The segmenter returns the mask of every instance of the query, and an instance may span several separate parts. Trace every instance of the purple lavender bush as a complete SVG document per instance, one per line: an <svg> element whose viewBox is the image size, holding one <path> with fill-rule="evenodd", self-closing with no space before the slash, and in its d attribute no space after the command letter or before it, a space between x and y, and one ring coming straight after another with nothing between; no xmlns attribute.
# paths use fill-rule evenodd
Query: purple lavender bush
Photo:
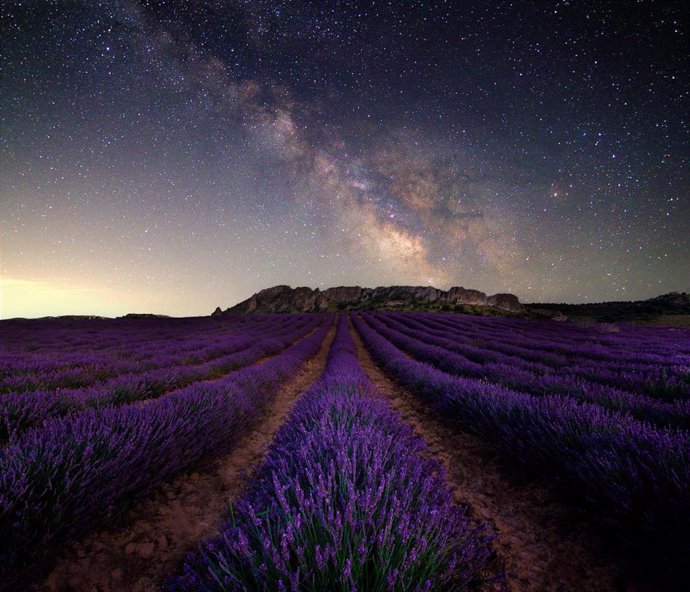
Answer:
<svg viewBox="0 0 690 592"><path fill-rule="evenodd" d="M450 418L458 422L458 427L473 432L495 444L505 457L559 489L577 506L585 509L609 536L646 559L653 570L663 570L678 582L690 576L690 479L690 435L687 431L659 428L620 413L608 411L596 405L558 396L535 397L480 380L451 375L410 358L371 328L361 317L354 317L353 322L373 357L399 381Z"/></svg>
<svg viewBox="0 0 690 592"><path fill-rule="evenodd" d="M571 373L564 366L556 370L538 366L515 357L509 360L501 355L502 363L484 362L476 356L474 361L457 352L465 349L449 339L438 337L435 333L422 330L410 330L386 315L364 315L370 326L394 345L420 361L428 363L442 371L470 378L479 378L511 389L536 395L559 395L594 403L605 408L630 414L635 417L662 426L690 429L690 400L685 398L669 401L643 394L621 390ZM496 359L495 353L484 349L484 358ZM637 391L645 394L646 386L638 380ZM600 378L603 373L596 363Z"/></svg>
<svg viewBox="0 0 690 592"><path fill-rule="evenodd" d="M281 319L271 319L258 326L259 330L248 336L230 335L223 343L220 356L196 365L180 365L180 356L161 356L151 369L137 372L137 366L120 367L120 374L103 383L80 389L58 389L43 391L10 392L0 396L0 441L10 440L23 432L40 425L47 420L67 415L73 416L87 409L124 405L137 401L151 399L201 380L212 380L250 364L267 355L274 355L315 328L321 320L317 317L306 318L298 317L292 322L286 323ZM203 348L197 355L206 356Z"/></svg>
<svg viewBox="0 0 690 592"><path fill-rule="evenodd" d="M69 325L60 324L57 328L49 321L29 321L28 325L17 327L13 321L3 322L3 340L0 344L0 393L58 389L65 390L94 385L123 374L131 374L174 365L196 365L251 346L259 336L268 337L292 326L308 324L310 320L304 315L285 316L271 315L258 315L258 319L247 320L229 325L209 323L209 319L174 319L176 331L151 332L151 327L146 324L120 326L118 332L111 326L120 320L106 320L92 321L95 325L88 332L88 350L70 343ZM42 331L41 336L49 341L36 350L28 351L29 347L17 334L19 327L30 334L39 327ZM75 322L71 333L79 331L79 323Z"/></svg>
<svg viewBox="0 0 690 592"><path fill-rule="evenodd" d="M163 481L196 464L201 459L222 453L232 448L262 407L303 362L317 352L332 322L332 316L322 316L320 328L280 354L260 364L245 368L218 381L193 385L169 395L138 405L87 411L76 417L51 420L39 428L27 432L0 452L0 582L10 582L26 575L27 568L43 564L61 543L87 532Z"/></svg>
<svg viewBox="0 0 690 592"><path fill-rule="evenodd" d="M484 318L428 313L386 313L375 315L377 319L387 324L420 329L425 336L447 337L452 341L451 349L482 363L489 359L500 361L538 372L566 372L574 377L666 401L690 398L690 332L686 330L668 330L653 327L619 326L612 332L600 326L584 327L571 323L558 323L518 319Z"/></svg>
<svg viewBox="0 0 690 592"><path fill-rule="evenodd" d="M464 589L478 577L492 551L481 527L473 528L463 510L453 505L452 495L445 482L443 469L435 461L423 458L425 445L375 391L358 364L346 319L343 314L324 375L303 395L278 433L266 461L246 492L234 507L221 535L187 560L182 574L166 584L168 591L285 590L334 590L351 591Z"/></svg>

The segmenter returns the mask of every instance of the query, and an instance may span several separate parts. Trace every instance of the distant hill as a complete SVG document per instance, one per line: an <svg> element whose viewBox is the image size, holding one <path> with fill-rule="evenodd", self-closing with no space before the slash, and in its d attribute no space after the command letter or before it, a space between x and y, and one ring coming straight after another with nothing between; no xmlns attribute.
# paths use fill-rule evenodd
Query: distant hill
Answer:
<svg viewBox="0 0 690 592"><path fill-rule="evenodd" d="M545 304L526 304L527 310L537 313L553 313L557 311L569 317L585 317L595 321L610 322L637 321L646 321L665 316L690 315L690 294L673 292L646 300L636 301L620 301L580 304L553 303Z"/></svg>
<svg viewBox="0 0 690 592"><path fill-rule="evenodd" d="M311 312L341 310L441 310L463 312L472 312L521 313L525 308L513 294L497 294L489 296L482 292L460 287L453 287L446 291L426 286L397 286L370 288L363 288L358 286L346 287L336 287L322 290L305 287L292 288L285 284L262 290L244 301L224 311L217 307L214 315L255 312L285 313L292 312Z"/></svg>
<svg viewBox="0 0 690 592"><path fill-rule="evenodd" d="M57 316L47 316L34 318L26 317L14 317L2 320L4 321L21 322L28 321L70 321L93 320L99 320L111 318L97 315L59 315Z"/></svg>
<svg viewBox="0 0 690 592"><path fill-rule="evenodd" d="M168 315L149 313L130 313L116 318L136 319L151 318L172 318Z"/></svg>

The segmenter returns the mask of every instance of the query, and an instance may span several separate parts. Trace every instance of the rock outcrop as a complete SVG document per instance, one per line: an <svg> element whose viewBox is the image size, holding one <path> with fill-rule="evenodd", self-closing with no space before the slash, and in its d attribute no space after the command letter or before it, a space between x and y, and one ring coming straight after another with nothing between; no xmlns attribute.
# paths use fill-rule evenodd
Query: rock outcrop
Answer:
<svg viewBox="0 0 690 592"><path fill-rule="evenodd" d="M347 286L335 287L323 290L304 287L292 288L286 285L278 285L261 291L221 313L217 308L213 315L232 313L261 312L279 313L284 312L316 312L337 309L367 309L416 308L453 309L459 306L468 306L489 307L511 312L522 312L524 308L515 295L504 293L487 296L484 292L458 287L453 287L446 291L428 286L396 286L372 288L364 288L357 286Z"/></svg>

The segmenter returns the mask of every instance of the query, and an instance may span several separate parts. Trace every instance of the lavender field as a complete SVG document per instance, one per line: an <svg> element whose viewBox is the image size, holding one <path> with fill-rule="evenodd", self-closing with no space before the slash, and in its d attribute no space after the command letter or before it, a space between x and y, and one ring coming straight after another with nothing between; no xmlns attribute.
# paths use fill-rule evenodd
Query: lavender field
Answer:
<svg viewBox="0 0 690 592"><path fill-rule="evenodd" d="M263 314L197 318L54 319L0 322L0 590L170 591L271 590L681 590L690 573L690 330L545 321L420 312L365 312L361 313Z"/></svg>

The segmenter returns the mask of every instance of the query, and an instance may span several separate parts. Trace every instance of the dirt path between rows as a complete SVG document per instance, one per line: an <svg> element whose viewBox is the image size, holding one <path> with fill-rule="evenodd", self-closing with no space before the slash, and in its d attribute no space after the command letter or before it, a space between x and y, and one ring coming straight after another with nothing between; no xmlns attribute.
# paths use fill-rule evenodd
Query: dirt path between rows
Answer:
<svg viewBox="0 0 690 592"><path fill-rule="evenodd" d="M521 482L502 467L494 452L478 437L455 430L451 424L405 389L387 377L371 358L355 329L351 326L360 362L369 378L392 405L426 442L433 455L446 467L449 482L457 503L468 505L473 518L487 520L497 534L494 544L497 553L504 564L507 577L507 587L510 592L627 592L646 590L627 583L622 568L605 550L601 540L590 528L575 517L573 511L558 503L547 490L531 482Z"/></svg>
<svg viewBox="0 0 690 592"><path fill-rule="evenodd" d="M276 432L299 397L323 373L329 349L335 335L335 323L317 354L305 363L296 376L280 389L248 434L239 441L231 453L199 471L186 473L157 489L152 497L128 512L119 522L120 528L95 533L68 548L46 580L32 589L36 592L158 592L162 580L179 568L181 560L205 538L216 534L226 514L229 501L238 497L244 489L247 476L262 462Z"/></svg>

